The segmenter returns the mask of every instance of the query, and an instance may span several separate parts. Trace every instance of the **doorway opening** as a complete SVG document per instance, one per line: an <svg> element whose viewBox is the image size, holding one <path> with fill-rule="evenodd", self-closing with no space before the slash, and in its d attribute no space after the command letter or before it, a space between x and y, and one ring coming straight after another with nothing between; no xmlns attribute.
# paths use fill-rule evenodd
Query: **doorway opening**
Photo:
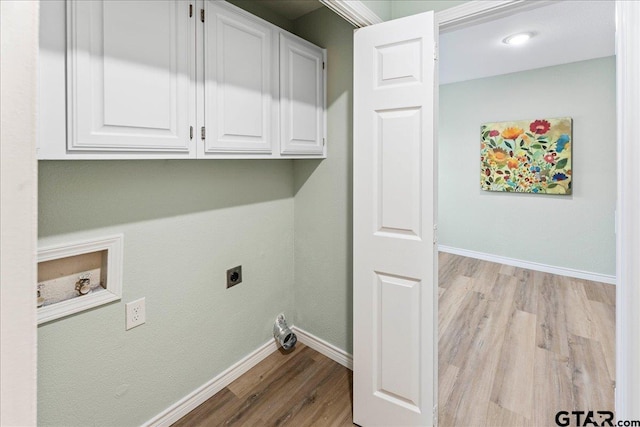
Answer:
<svg viewBox="0 0 640 427"><path fill-rule="evenodd" d="M615 5L611 2L562 2L525 10L440 32L439 207L440 275L439 417L441 425L477 425L479 418L496 425L552 425L557 411L596 408L613 412L615 375L615 217L617 168L615 155L616 127L616 76L614 51ZM533 171L531 179L564 186L565 194L524 194L528 181L516 191L481 191L481 181L518 174L525 176L536 167L528 134L536 131L522 127L522 136L495 134L487 163L497 163L487 176L481 166L481 125L488 123L523 121L550 123L555 117L573 118L570 186L551 170ZM509 46L502 41L522 31L532 36L527 45ZM556 140L542 145L541 159L560 151ZM609 157L602 155L602 140L610 141Z"/></svg>

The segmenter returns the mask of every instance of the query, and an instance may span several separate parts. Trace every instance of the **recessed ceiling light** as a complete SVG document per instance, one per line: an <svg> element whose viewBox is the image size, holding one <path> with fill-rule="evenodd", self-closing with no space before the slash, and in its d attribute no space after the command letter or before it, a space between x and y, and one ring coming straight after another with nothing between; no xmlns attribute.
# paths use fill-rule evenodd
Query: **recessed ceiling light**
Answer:
<svg viewBox="0 0 640 427"><path fill-rule="evenodd" d="M503 38L503 43L507 44L508 45L520 45L526 43L533 35L532 33L528 32L526 33L520 33L509 36L504 39Z"/></svg>

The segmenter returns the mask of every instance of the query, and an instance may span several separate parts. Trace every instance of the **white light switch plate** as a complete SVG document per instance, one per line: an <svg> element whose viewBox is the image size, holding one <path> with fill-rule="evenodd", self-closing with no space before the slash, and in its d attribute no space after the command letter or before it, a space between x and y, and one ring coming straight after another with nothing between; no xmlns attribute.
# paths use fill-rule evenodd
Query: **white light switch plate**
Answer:
<svg viewBox="0 0 640 427"><path fill-rule="evenodd" d="M130 302L126 304L126 330L128 330L145 323L146 319L145 299L144 297L137 300Z"/></svg>

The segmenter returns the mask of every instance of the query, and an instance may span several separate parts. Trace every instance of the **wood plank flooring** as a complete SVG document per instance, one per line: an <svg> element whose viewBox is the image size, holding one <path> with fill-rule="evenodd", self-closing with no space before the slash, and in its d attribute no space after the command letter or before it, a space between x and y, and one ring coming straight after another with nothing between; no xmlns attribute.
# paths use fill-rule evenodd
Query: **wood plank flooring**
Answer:
<svg viewBox="0 0 640 427"><path fill-rule="evenodd" d="M174 427L217 426L352 426L352 378L351 371L302 344L298 343L292 353L286 354L279 351L272 354L242 376L173 425Z"/></svg>
<svg viewBox="0 0 640 427"><path fill-rule="evenodd" d="M441 253L439 257L439 424L445 427L553 426L555 413L560 410L613 410L613 388L615 376L615 286L532 271L449 254ZM352 426L352 376L351 371L299 343L292 354L274 353L178 422L173 426Z"/></svg>
<svg viewBox="0 0 640 427"><path fill-rule="evenodd" d="M441 426L553 426L556 412L560 410L614 410L615 353L615 286L506 266L444 253L439 254L440 309L439 314L439 417Z"/></svg>

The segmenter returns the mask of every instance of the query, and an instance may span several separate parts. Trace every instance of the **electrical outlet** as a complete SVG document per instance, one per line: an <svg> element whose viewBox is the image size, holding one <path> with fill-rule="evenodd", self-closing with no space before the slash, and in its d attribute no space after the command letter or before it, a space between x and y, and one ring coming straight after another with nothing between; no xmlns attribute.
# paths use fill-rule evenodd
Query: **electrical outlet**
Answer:
<svg viewBox="0 0 640 427"><path fill-rule="evenodd" d="M144 297L137 300L130 302L126 304L126 330L128 330L145 323L146 321L145 299Z"/></svg>
<svg viewBox="0 0 640 427"><path fill-rule="evenodd" d="M227 270L227 288L229 288L238 284L242 282L242 266L237 266L235 267Z"/></svg>

